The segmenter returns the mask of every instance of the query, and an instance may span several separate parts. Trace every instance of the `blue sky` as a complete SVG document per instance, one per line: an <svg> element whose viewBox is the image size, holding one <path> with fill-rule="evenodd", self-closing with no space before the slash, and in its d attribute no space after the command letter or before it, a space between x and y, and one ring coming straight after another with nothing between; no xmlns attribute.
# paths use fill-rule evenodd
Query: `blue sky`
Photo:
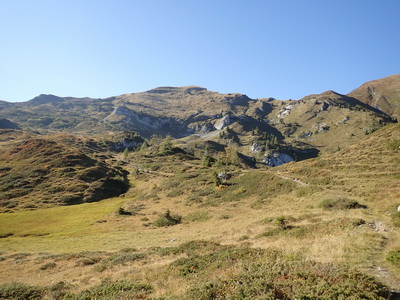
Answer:
<svg viewBox="0 0 400 300"><path fill-rule="evenodd" d="M278 99L298 99L312 93L319 93L331 89L345 94L367 81L400 73L400 1L396 0L216 0L31 0L0 0L0 99L8 101L26 101L42 93L68 96L101 98L134 92L139 92L160 86L198 85L223 93L236 92L246 94L253 98L274 97Z"/></svg>

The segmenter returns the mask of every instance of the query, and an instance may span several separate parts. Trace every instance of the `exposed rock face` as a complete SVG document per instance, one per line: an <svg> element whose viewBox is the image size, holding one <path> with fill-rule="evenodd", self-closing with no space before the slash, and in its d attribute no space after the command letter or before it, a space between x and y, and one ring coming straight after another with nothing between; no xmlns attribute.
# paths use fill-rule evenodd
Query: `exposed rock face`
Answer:
<svg viewBox="0 0 400 300"><path fill-rule="evenodd" d="M114 109L115 110L111 113L112 114L104 119L106 120L110 120L112 115L119 116L123 116L129 118L129 121L136 123L139 123L144 126L147 127L158 130L167 124L172 122L172 119L168 118L157 118L149 116L144 114L140 114L123 106L119 106Z"/></svg>
<svg viewBox="0 0 400 300"><path fill-rule="evenodd" d="M269 155L265 158L265 164L268 166L273 167L277 166L294 161L294 160L290 155L283 153L276 152Z"/></svg>
<svg viewBox="0 0 400 300"><path fill-rule="evenodd" d="M140 137L136 137L131 139L129 138L125 138L119 141L114 143L110 143L109 147L110 145L111 150L116 151L122 151L126 149L130 150L131 151L139 147L144 143L144 139Z"/></svg>
<svg viewBox="0 0 400 300"><path fill-rule="evenodd" d="M220 130L232 124L233 123L233 119L230 115L226 115L215 123L214 127L218 130Z"/></svg>

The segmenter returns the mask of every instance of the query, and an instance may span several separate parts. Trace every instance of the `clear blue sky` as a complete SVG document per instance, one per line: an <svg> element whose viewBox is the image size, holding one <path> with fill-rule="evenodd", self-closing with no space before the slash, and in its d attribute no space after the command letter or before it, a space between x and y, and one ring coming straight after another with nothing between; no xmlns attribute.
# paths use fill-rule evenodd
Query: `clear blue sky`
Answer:
<svg viewBox="0 0 400 300"><path fill-rule="evenodd" d="M220 93L236 92L243 93L253 98L272 97L279 99L298 99L312 93L319 93L331 89L345 94L367 81L400 73L400 0L160 0L0 0L0 99L8 101L26 101L40 94L54 94L60 96L92 97L101 98L127 93L144 91L159 86L199 85Z"/></svg>

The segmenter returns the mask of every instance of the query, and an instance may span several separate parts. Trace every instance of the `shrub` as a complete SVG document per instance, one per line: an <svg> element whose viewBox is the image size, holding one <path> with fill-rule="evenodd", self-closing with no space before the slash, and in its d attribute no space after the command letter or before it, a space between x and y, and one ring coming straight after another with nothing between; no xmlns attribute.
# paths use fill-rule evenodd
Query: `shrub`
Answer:
<svg viewBox="0 0 400 300"><path fill-rule="evenodd" d="M128 211L121 207L120 207L117 212L118 215L132 215L132 213Z"/></svg>
<svg viewBox="0 0 400 300"><path fill-rule="evenodd" d="M31 286L19 283L12 283L10 284L4 284L0 285L0 299L14 300L27 299L32 299L30 300L39 299L43 299L44 289L40 287Z"/></svg>
<svg viewBox="0 0 400 300"><path fill-rule="evenodd" d="M330 210L331 209L335 209L339 210L350 209L367 208L367 206L363 205L356 201L345 198L339 198L337 199L325 199L321 201L320 206L324 209Z"/></svg>
<svg viewBox="0 0 400 300"><path fill-rule="evenodd" d="M396 212L391 215L391 216L394 226L399 227L400 227L400 211L398 212Z"/></svg>
<svg viewBox="0 0 400 300"><path fill-rule="evenodd" d="M92 288L86 290L77 295L73 295L67 299L78 300L107 299L109 300L118 299L144 299L145 295L149 294L153 292L153 287L149 284L129 282L125 281L118 281L114 282L106 281L101 284Z"/></svg>
<svg viewBox="0 0 400 300"><path fill-rule="evenodd" d="M400 148L400 140L395 140L388 144L388 149L391 150L399 150Z"/></svg>
<svg viewBox="0 0 400 300"><path fill-rule="evenodd" d="M299 259L291 261L287 260L279 260L271 262L260 262L248 264L239 274L225 279L216 279L205 282L201 282L196 286L191 288L182 298L199 300L206 299L383 299L387 299L389 293L387 288L372 278L359 272L353 270L338 268L328 265L309 262Z"/></svg>
<svg viewBox="0 0 400 300"><path fill-rule="evenodd" d="M48 263L47 263L41 266L40 269L40 270L44 270L51 269L57 266L56 265L54 262L50 262Z"/></svg>
<svg viewBox="0 0 400 300"><path fill-rule="evenodd" d="M164 227L176 225L181 223L182 217L178 215L172 215L170 214L170 210L167 210L160 218L155 221L154 222L153 224L158 227Z"/></svg>
<svg viewBox="0 0 400 300"><path fill-rule="evenodd" d="M279 218L278 216L276 220L279 228L279 229L284 230L288 229L287 222L286 218L284 216L280 216Z"/></svg>
<svg viewBox="0 0 400 300"><path fill-rule="evenodd" d="M389 252L386 258L390 262L398 267L400 267L400 249L398 250L394 250Z"/></svg>

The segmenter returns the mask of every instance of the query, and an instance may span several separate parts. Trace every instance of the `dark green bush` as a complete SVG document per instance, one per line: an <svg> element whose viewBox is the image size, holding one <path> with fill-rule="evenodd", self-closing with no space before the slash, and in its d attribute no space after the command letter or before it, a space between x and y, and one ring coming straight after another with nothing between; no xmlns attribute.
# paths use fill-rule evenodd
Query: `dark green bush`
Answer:
<svg viewBox="0 0 400 300"><path fill-rule="evenodd" d="M182 217L178 215L172 215L170 214L170 210L167 210L160 218L155 221L154 222L153 224L158 227L163 227L172 226L178 224L180 224L182 220Z"/></svg>

